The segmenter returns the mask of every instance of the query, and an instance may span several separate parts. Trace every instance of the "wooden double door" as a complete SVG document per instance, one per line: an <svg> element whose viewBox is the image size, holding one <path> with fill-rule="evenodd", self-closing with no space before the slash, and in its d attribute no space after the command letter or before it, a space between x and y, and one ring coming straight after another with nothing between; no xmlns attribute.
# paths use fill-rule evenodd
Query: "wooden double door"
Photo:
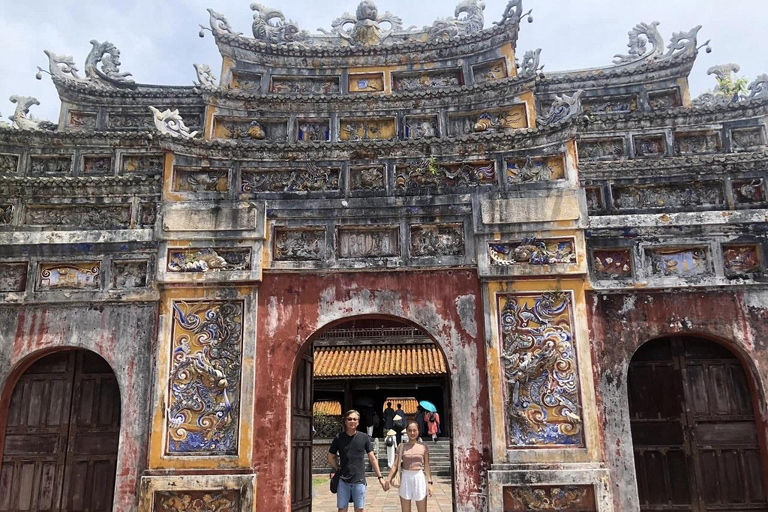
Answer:
<svg viewBox="0 0 768 512"><path fill-rule="evenodd" d="M724 511L768 511L760 449L758 442L753 406L746 374L738 359L728 350L716 343L696 338L664 338L649 342L640 348L631 361L628 377L628 386L632 439L641 510L648 512L676 511L695 512Z"/></svg>
<svg viewBox="0 0 768 512"><path fill-rule="evenodd" d="M119 387L111 368L100 356L87 351L71 350L45 356L30 366L20 378L13 391L7 416L0 481L0 512L107 512L112 510L121 412Z"/></svg>

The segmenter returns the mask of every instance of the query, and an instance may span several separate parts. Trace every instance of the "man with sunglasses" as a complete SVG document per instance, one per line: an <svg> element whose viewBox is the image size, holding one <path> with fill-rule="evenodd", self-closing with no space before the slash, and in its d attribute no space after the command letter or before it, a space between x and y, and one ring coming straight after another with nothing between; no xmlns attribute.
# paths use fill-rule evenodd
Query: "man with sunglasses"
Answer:
<svg viewBox="0 0 768 512"><path fill-rule="evenodd" d="M329 463L335 472L340 472L337 494L337 507L339 512L347 511L351 500L354 504L355 512L363 512L365 504L366 485L365 468L365 458L366 454L382 488L386 490L384 478L381 473L377 459L374 454L370 437L366 434L357 430L361 414L355 410L348 410L344 416L344 430L335 436L331 444L327 458Z"/></svg>

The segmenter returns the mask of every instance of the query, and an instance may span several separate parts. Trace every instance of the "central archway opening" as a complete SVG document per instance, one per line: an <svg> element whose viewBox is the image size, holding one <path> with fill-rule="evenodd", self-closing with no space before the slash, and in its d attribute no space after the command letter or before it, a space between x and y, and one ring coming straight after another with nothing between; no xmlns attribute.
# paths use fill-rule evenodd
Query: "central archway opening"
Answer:
<svg viewBox="0 0 768 512"><path fill-rule="evenodd" d="M294 511L329 510L336 508L336 496L329 492L327 454L333 438L342 430L342 414L349 409L360 411L361 420L357 430L369 435L382 472L386 475L393 461L396 443L407 441L403 426L410 420L420 424L421 438L428 446L436 496L445 503L441 509L450 508L452 503L453 475L452 464L450 378L446 358L439 344L420 328L395 318L359 317L334 324L319 332L311 339L294 373L293 387L292 502ZM365 508L399 506L398 489L383 493L373 477L372 468L367 464L369 483ZM403 415L402 422L395 419Z"/></svg>

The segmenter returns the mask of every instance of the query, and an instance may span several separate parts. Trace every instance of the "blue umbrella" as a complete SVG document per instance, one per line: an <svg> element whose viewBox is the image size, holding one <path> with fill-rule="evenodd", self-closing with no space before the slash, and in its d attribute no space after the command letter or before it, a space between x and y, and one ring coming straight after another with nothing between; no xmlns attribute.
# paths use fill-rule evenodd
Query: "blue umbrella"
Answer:
<svg viewBox="0 0 768 512"><path fill-rule="evenodd" d="M437 410L436 406L432 403L428 401L424 400L423 400L419 402L419 404L422 408L429 412L435 413L438 411Z"/></svg>

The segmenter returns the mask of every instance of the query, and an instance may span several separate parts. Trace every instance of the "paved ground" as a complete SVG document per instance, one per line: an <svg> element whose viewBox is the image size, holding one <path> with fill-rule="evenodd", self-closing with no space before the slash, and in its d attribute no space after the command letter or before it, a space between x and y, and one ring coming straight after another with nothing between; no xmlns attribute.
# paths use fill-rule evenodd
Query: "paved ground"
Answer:
<svg viewBox="0 0 768 512"><path fill-rule="evenodd" d="M366 497L366 512L400 512L400 503L397 489L392 489L388 492L384 492L374 478L368 478L368 491ZM428 499L428 512L452 512L452 485L450 477L435 476L434 481L434 496ZM313 512L336 512L336 495L330 493L328 478L319 478L317 474L313 482L314 497L312 507ZM416 512L415 503L412 507L412 512ZM349 511L353 512L354 508L350 504Z"/></svg>

